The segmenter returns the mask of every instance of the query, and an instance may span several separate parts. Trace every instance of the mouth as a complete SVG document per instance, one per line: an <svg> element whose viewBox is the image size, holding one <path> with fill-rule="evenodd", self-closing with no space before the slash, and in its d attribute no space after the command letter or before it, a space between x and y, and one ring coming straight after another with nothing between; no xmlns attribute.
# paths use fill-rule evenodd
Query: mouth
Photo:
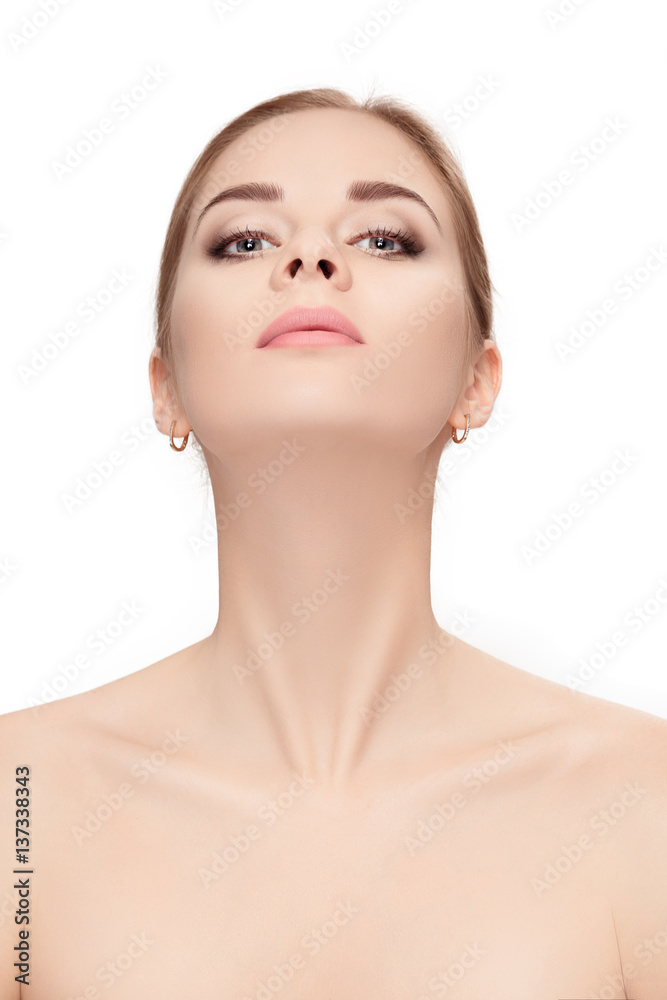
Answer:
<svg viewBox="0 0 667 1000"><path fill-rule="evenodd" d="M358 329L343 313L330 306L312 307L293 307L284 312L266 327L256 343L256 348L301 347L352 346L365 343Z"/></svg>

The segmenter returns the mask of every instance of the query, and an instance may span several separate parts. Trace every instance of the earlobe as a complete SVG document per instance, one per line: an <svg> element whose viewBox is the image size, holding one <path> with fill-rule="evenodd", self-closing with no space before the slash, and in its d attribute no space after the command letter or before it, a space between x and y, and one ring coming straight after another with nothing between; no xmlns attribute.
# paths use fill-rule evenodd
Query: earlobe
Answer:
<svg viewBox="0 0 667 1000"><path fill-rule="evenodd" d="M184 450L187 444L190 432L188 431L183 438L181 445L177 446L174 441L174 430L176 423L175 419L171 423L169 435L170 441L170 447L174 450L179 452Z"/></svg>
<svg viewBox="0 0 667 1000"><path fill-rule="evenodd" d="M457 436L457 427L453 428L452 433L452 440L457 444L463 443L467 439L469 431L470 425L470 419L471 415L469 411L466 415L466 423L464 432L462 436L460 437Z"/></svg>

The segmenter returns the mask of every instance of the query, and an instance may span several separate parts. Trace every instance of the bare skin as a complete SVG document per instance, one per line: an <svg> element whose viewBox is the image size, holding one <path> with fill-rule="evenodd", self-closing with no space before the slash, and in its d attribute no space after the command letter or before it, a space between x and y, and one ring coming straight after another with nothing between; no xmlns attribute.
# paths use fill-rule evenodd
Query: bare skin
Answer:
<svg viewBox="0 0 667 1000"><path fill-rule="evenodd" d="M0 719L4 762L31 764L33 834L30 987L18 987L4 967L2 999L103 998L262 997L261 987L283 982L279 995L298 999L458 997L462 1000L552 1000L607 996L654 1000L665 997L667 916L665 900L664 797L667 724L651 716L578 693L515 669L456 638L386 712L397 720L427 701L440 704L444 723L407 738L392 758L376 749L342 788L262 757L250 740L241 748L202 715L203 642L121 680L41 708L13 713ZM8 918L1 927L4 959L17 941L17 929ZM13 857L12 830L3 830L3 856ZM444 693L454 722L445 725ZM5 773L2 800L13 796ZM9 916L15 907L3 900L0 912Z"/></svg>
<svg viewBox="0 0 667 1000"><path fill-rule="evenodd" d="M432 480L452 428L486 423L501 385L500 353L490 341L468 358L462 274L449 201L437 177L395 128L367 117L328 109L295 114L244 162L242 179L283 185L284 202L220 201L194 226L210 194L191 213L173 299L171 360L154 353L149 367L156 423L163 434L195 434L207 460L218 518L219 616L211 635L167 659L91 692L1 718L3 801L10 801L14 766L28 762L33 772L32 985L18 989L11 967L17 929L8 919L0 926L1 1000L112 997L123 1000L289 996L301 1000L457 997L461 1000L560 1000L597 996L663 1000L667 991L667 951L656 936L667 930L665 773L667 724L649 715L580 695L494 659L441 628L432 611L430 589L430 502L400 520L395 507ZM260 328L291 305L333 305L356 323L366 343L349 347L256 350ZM438 221L414 201L347 202L344 191L355 180L384 179L406 161L413 165L404 183L428 202ZM261 253L245 261L213 261L206 249L232 227L270 233ZM388 258L363 245L375 225L408 230L423 249L419 256ZM408 330L413 334L393 362L357 391L365 365ZM235 519L222 517L262 468L273 475ZM237 140L211 169L211 178L226 177L243 148ZM271 309L251 337L238 335L259 303ZM14 829L3 828L2 857L14 857Z"/></svg>

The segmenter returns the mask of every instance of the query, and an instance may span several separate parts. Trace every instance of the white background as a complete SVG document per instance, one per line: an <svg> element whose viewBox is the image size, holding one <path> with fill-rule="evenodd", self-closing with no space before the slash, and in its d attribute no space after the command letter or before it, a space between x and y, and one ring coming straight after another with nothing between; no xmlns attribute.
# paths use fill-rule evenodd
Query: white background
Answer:
<svg viewBox="0 0 667 1000"><path fill-rule="evenodd" d="M2 278L0 609L2 670L0 713L91 688L137 670L211 633L217 613L217 570L214 544L195 555L190 540L204 531L208 499L190 450L177 455L153 426L147 365L153 337L152 308L161 249L173 202L188 169L211 136L252 104L294 89L336 85L361 98L372 90L404 98L431 117L459 154L476 203L496 289L496 337L505 363L494 431L471 431L469 444L444 452L456 471L442 476L434 527L432 574L434 612L445 629L457 611L475 618L464 639L519 667L562 683L621 629L628 641L597 666L581 690L667 717L667 564L665 440L665 264L638 273L637 291L620 293L626 279L667 243L663 52L658 9L651 0L570 2L395 0L381 29L376 15L390 3L236 0L232 3L113 0L45 0L47 18L37 2L10 1L2 9L3 140L0 263ZM116 449L124 461L75 511L68 513L62 498ZM107 116L114 130L67 175L58 180L53 165ZM564 361L555 348L610 297L618 308ZM575 500L584 513L530 562L522 550ZM81 302L105 288L116 268L132 278L90 324L77 311ZM588 481L611 467L617 448L633 457L628 467L593 504L581 494ZM92 632L112 625L125 601L142 610L99 655L87 643ZM56 334L75 320L79 331L40 371L21 375ZM114 109L151 69L165 78L124 117ZM573 182L552 198L544 188L568 168ZM66 666L86 651L91 665L68 679ZM535 218L519 228L516 219L541 192ZM649 619L635 631L625 617L642 604ZM600 140L607 118L620 124L614 141Z"/></svg>

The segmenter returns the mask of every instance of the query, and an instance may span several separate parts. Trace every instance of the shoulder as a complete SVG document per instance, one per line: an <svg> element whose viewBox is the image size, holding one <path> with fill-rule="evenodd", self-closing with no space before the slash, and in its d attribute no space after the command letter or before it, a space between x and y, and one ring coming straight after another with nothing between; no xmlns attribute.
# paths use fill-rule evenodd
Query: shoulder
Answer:
<svg viewBox="0 0 667 1000"><path fill-rule="evenodd" d="M0 751L3 761L30 767L36 819L54 829L88 803L95 803L128 774L142 769L145 761L161 760L179 750L179 757L184 763L197 723L185 706L193 647L188 647L128 675L88 691L0 716Z"/></svg>
<svg viewBox="0 0 667 1000"><path fill-rule="evenodd" d="M186 682L189 659L199 644L195 643L127 675L87 691L28 708L0 715L0 745L6 755L10 747L23 747L32 754L55 751L59 756L73 750L84 751L98 742L151 742L153 735L159 734L163 721L182 708L181 696Z"/></svg>
<svg viewBox="0 0 667 1000"><path fill-rule="evenodd" d="M667 994L667 720L621 705L597 710L599 750L597 757L605 799L595 811L596 837L609 843L610 875L610 904L628 996L638 1000L662 1000Z"/></svg>
<svg viewBox="0 0 667 1000"><path fill-rule="evenodd" d="M6 759L8 755L28 756L33 759L42 759L52 753L66 755L73 750L82 751L89 742L112 725L129 687L126 677L95 689L31 707L22 709L0 716L0 747Z"/></svg>
<svg viewBox="0 0 667 1000"><path fill-rule="evenodd" d="M560 758L564 766L571 765L572 780L578 780L593 793L594 788L608 790L642 775L654 786L657 796L665 793L667 774L667 720L644 711L570 688L563 684L532 674L492 657L507 693L516 706L516 717L520 725L528 731L534 731L548 750Z"/></svg>
<svg viewBox="0 0 667 1000"><path fill-rule="evenodd" d="M560 803L570 802L584 825L600 810L609 809L619 815L626 803L626 814L614 838L620 844L638 838L646 841L664 834L664 817L667 810L667 720L647 712L582 692L528 672L470 646L464 651L471 669L470 687L485 694L476 696L484 727L495 739L510 738L517 740L525 749L525 780L549 786Z"/></svg>
<svg viewBox="0 0 667 1000"><path fill-rule="evenodd" d="M588 752L592 762L612 768L612 761L622 762L634 755L645 756L648 762L663 754L667 745L667 720L647 712L580 691L523 669L457 639L456 644L463 661L463 672L470 670L472 684L485 693L484 700L489 714L500 720L511 718L518 729L551 735L555 741L562 741L574 751Z"/></svg>
<svg viewBox="0 0 667 1000"><path fill-rule="evenodd" d="M612 866L610 870L611 908L622 964L627 994L637 1000L662 1000L667 994L667 721L643 712L614 705L605 715L606 724L600 738L603 754L600 766L609 790L608 799L598 813L597 834L609 841Z"/></svg>
<svg viewBox="0 0 667 1000"><path fill-rule="evenodd" d="M161 697L152 698L151 692L160 688L161 664L168 659L91 690L0 716L0 756L3 761L6 781L13 776L15 767L29 767L33 813L31 821L43 830L46 824L55 832L67 816L80 810L81 804L98 799L107 785L113 788L117 773L154 749L153 740L163 729L159 706ZM3 788L3 803L9 791Z"/></svg>
<svg viewBox="0 0 667 1000"><path fill-rule="evenodd" d="M595 858L596 870L604 873L600 886L600 907L607 910L616 936L627 996L637 1000L663 1000L667 994L667 720L650 713L584 693L532 674L482 653L479 669L487 673L503 713L513 712L516 730L535 748L530 780L548 788L552 807L567 815L573 842L579 834L585 837L586 857ZM553 823L556 817L542 816L542 823Z"/></svg>
<svg viewBox="0 0 667 1000"><path fill-rule="evenodd" d="M4 859L0 869L0 1000L20 1000L20 984L16 979L17 946L32 946L32 919L45 895L44 885L67 861L75 825L81 823L86 810L97 805L126 778L130 768L144 761L154 769L151 756L165 739L166 718L162 706L175 701L177 715L180 704L172 689L174 655L129 675L89 691L44 704L0 715L0 816L0 857ZM141 771L135 783L145 780Z"/></svg>

